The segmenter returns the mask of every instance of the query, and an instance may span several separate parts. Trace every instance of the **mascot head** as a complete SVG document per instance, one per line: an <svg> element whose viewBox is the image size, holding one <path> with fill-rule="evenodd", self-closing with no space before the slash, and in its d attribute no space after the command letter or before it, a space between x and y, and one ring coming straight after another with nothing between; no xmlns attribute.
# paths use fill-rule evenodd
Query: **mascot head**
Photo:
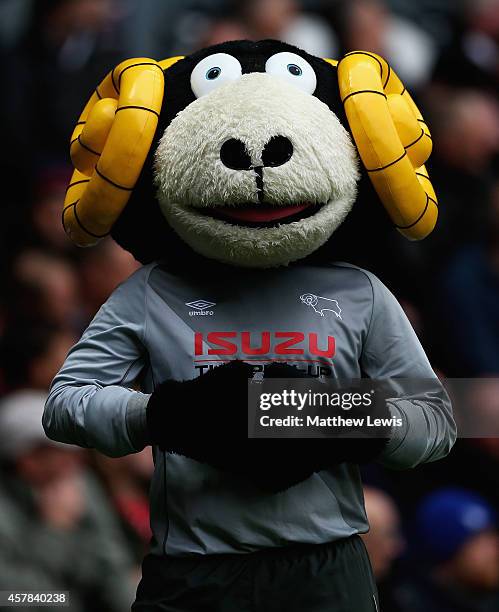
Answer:
<svg viewBox="0 0 499 612"><path fill-rule="evenodd" d="M233 41L202 50L190 56L158 61L142 58L125 61L106 76L87 103L71 138L71 155L75 170L65 201L62 224L75 243L90 246L109 233L143 263L172 255L171 245L180 240L201 256L236 266L261 268L283 265L306 257L327 242L351 209L362 164L397 229L413 241L431 233L437 218L437 201L424 165L432 149L429 131L411 97L391 67L376 54L358 51L347 54L340 62L314 57L292 46L276 41Z"/></svg>

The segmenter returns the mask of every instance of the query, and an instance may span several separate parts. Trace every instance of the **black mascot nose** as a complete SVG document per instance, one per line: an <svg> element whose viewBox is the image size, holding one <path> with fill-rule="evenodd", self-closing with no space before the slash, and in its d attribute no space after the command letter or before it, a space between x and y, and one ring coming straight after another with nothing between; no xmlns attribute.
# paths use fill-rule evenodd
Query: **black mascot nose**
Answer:
<svg viewBox="0 0 499 612"><path fill-rule="evenodd" d="M248 170L252 168L252 162L243 142L237 139L230 139L223 143L220 152L220 157L223 164L227 167L236 170Z"/></svg>
<svg viewBox="0 0 499 612"><path fill-rule="evenodd" d="M278 135L271 138L262 151L262 157L263 167L277 167L284 164L290 160L293 154L293 146L291 142L287 137ZM230 139L223 143L220 152L220 157L222 162L226 167L237 170L248 170L253 167L251 159L243 142L237 139Z"/></svg>
<svg viewBox="0 0 499 612"><path fill-rule="evenodd" d="M264 167L277 167L282 165L289 161L293 154L293 146L290 140L284 136L273 136L265 146L262 153L262 161Z"/></svg>

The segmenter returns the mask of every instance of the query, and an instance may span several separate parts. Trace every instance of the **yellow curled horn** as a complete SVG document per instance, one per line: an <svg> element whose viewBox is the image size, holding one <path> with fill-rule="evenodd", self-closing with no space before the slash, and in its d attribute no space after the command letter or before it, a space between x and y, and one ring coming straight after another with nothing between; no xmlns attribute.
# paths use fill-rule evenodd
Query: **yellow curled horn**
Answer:
<svg viewBox="0 0 499 612"><path fill-rule="evenodd" d="M341 61L325 60L337 67L340 93L352 134L362 161L381 200L397 229L410 240L419 240L429 235L435 226L438 214L438 205L436 196L424 165L432 152L432 142L429 130L416 105L395 72L384 59L373 53L355 51L345 55Z"/></svg>
<svg viewBox="0 0 499 612"><path fill-rule="evenodd" d="M162 104L164 89L164 71L183 57L175 57L159 62L146 58L136 58L124 61L108 74L94 92L85 107L71 136L70 153L75 169L67 189L62 216L63 226L73 242L80 246L91 246L108 234L123 210L137 181L151 146L156 129Z"/></svg>

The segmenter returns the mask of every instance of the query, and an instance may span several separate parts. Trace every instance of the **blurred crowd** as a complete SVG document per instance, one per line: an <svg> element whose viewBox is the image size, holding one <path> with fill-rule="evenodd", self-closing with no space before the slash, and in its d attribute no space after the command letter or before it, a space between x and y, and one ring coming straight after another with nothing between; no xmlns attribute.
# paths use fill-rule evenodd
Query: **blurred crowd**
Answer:
<svg viewBox="0 0 499 612"><path fill-rule="evenodd" d="M3 210L0 241L3 290L0 299L0 589L70 590L73 610L125 611L134 597L141 560L150 539L147 495L152 466L150 450L120 459L110 459L89 451L52 443L45 438L40 421L47 390L65 355L113 289L139 266L132 257L109 240L90 250L76 250L65 236L59 215L70 174L68 138L87 97L106 72L126 57L140 56L160 59L226 40L279 38L320 56L338 58L354 48L373 51L387 58L411 91L433 132L434 152L429 168L440 203L440 221L434 234L422 243L409 243L394 231L367 181L361 184L359 200L336 240L340 257L377 273L402 303L435 368L441 376L479 379L499 376L499 0L161 0L0 0L1 109ZM449 459L401 475L372 466L365 470L366 504L372 530L364 537L379 584L384 612L486 612L499 609L499 546L496 515L499 505L499 439L459 440ZM466 409L499 416L499 384L473 387L466 399Z"/></svg>

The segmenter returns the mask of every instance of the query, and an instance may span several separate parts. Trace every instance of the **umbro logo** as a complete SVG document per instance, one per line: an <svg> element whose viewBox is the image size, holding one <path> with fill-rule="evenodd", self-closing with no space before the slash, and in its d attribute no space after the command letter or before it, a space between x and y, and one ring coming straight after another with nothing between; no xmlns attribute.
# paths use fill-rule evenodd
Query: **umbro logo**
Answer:
<svg viewBox="0 0 499 612"><path fill-rule="evenodd" d="M210 316L214 315L214 311L210 309L215 306L217 303L199 299L184 304L192 309L188 312L189 316Z"/></svg>

